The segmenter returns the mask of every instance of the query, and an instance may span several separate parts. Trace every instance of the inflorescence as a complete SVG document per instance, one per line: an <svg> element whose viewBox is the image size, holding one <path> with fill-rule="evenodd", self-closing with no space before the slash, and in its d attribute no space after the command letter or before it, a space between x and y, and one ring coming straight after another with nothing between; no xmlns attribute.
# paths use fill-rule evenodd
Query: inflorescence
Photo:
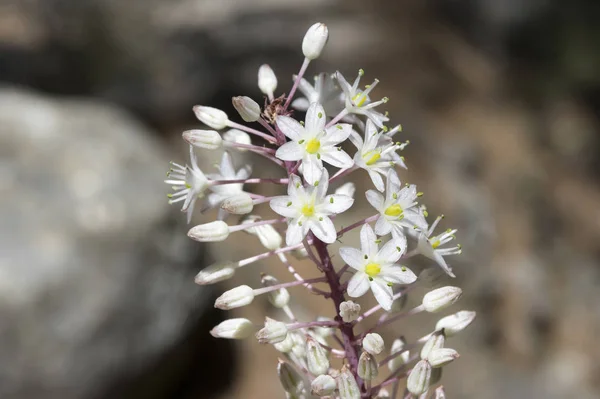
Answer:
<svg viewBox="0 0 600 399"><path fill-rule="evenodd" d="M445 340L467 327L475 319L475 312L463 311L441 318L432 332L413 342L408 342L398 334L386 356L384 339L375 331L398 320L422 312L435 313L447 308L459 299L462 293L459 287L447 286L428 292L417 307L405 311L397 305L419 279L404 263L418 254L431 260L450 276L454 276L444 257L461 253L461 245L447 246L455 237L455 229L434 233L443 215L429 225L427 212L415 185L402 185L397 173L397 168L407 168L400 153L409 143L393 140L402 127L387 128L389 117L377 110L389 99L371 100L370 95L378 80L362 88L359 84L364 71L350 85L340 72L318 74L312 86L304 77L310 62L319 57L328 39L328 28L318 22L309 28L302 43L304 61L289 93L276 97L277 79L269 65L262 65L258 72L258 86L266 98L264 108L246 95L232 98L233 105L246 123L259 123L260 129L232 122L224 111L206 106L195 106L193 110L198 119L213 130L191 130L183 133L183 138L190 146L190 164L184 166L173 163L165 182L173 187L169 203L181 203L189 223L194 209L200 206L201 212L218 207L217 220L190 228L188 236L199 242L223 241L238 230L256 236L267 251L243 260L220 262L201 269L195 280L200 285L212 284L231 278L237 269L276 256L290 273L293 280L282 283L270 275L261 274L261 288L242 285L225 292L216 300L215 307L226 310L249 305L258 295L265 295L275 308L281 309L287 320L281 321L267 317L261 328L245 318L228 319L212 329L211 334L217 338L240 339L255 335L260 343L272 345L282 354L276 369L287 398L323 397L348 399L396 397L404 379L407 386L402 397L445 398L444 388L439 385L442 367L459 357L457 351L445 347ZM299 320L292 308L289 287L301 286L332 301L336 312L335 319ZM375 188L365 192L366 200L375 209L374 215L343 228L335 228L336 216L351 209L354 203L355 185L342 181L365 170ZM251 167L235 168L231 154L248 151L260 155L281 168L287 177L251 177ZM216 173L206 174L197 166L196 148L211 150L225 149ZM360 248L341 246L335 266L328 246L353 229L360 229ZM289 254L312 261L322 277L305 280L288 261ZM244 190L244 186L254 184L287 185L287 195L267 197ZM360 304L346 298L358 298L372 292L379 305L363 312ZM276 215L270 220L252 214L254 207L267 203ZM230 215L242 215L238 225L225 222ZM350 141L357 150L353 155L346 152L345 141ZM303 122L296 119L293 110L307 113ZM366 324L377 312L383 313L374 323ZM333 183L340 185L332 194L328 190ZM304 96L293 100L298 89ZM326 165L337 171L330 175Z"/></svg>

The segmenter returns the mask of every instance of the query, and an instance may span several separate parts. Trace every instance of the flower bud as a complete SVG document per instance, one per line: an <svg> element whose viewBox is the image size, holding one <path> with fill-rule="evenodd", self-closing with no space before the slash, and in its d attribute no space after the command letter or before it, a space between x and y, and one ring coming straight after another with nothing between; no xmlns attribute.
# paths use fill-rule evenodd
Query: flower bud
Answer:
<svg viewBox="0 0 600 399"><path fill-rule="evenodd" d="M224 144L230 143L234 143L246 145L252 145L251 139L249 134L240 130L236 129L231 129L223 133L222 137L225 142ZM247 149L241 148L237 148L238 151L243 152L247 151Z"/></svg>
<svg viewBox="0 0 600 399"><path fill-rule="evenodd" d="M389 391L384 388L380 389L376 396L375 395L374 399L385 399L390 398L390 394Z"/></svg>
<svg viewBox="0 0 600 399"><path fill-rule="evenodd" d="M454 335L465 329L467 327L472 323L476 316L476 311L460 311L456 313L443 318L438 321L435 327L436 330L441 330L443 329L446 336L449 337Z"/></svg>
<svg viewBox="0 0 600 399"><path fill-rule="evenodd" d="M435 394L434 399L446 399L445 390L443 386L439 386L435 391Z"/></svg>
<svg viewBox="0 0 600 399"><path fill-rule="evenodd" d="M449 348L441 348L439 349L435 349L430 352L427 358L432 367L441 367L446 365L456 359L460 356L456 350Z"/></svg>
<svg viewBox="0 0 600 399"><path fill-rule="evenodd" d="M194 240L201 242L213 242L224 241L229 235L229 226L225 222L221 221L215 221L195 226L188 231L188 236Z"/></svg>
<svg viewBox="0 0 600 399"><path fill-rule="evenodd" d="M245 306L249 304L253 301L254 297L254 290L250 287L246 285L242 285L224 292L220 297L216 299L214 307L224 310L227 310L240 307Z"/></svg>
<svg viewBox="0 0 600 399"><path fill-rule="evenodd" d="M242 339L246 338L250 336L254 330L254 326L248 319L242 318L235 318L233 319L229 319L222 322L213 328L210 332L211 335L216 338L235 339Z"/></svg>
<svg viewBox="0 0 600 399"><path fill-rule="evenodd" d="M275 349L283 353L287 353L291 351L294 345L294 341L292 337L292 333L288 334L287 334L286 338L282 341L273 345Z"/></svg>
<svg viewBox="0 0 600 399"><path fill-rule="evenodd" d="M407 387L408 391L414 395L420 395L424 393L428 390L430 384L432 369L430 365L427 360L421 360L414 366L408 377L407 382Z"/></svg>
<svg viewBox="0 0 600 399"><path fill-rule="evenodd" d="M390 352L391 356L400 352L401 354L388 361L388 367L391 372L395 372L402 366L408 362L410 358L410 354L408 350L405 351L404 348L406 344L405 340L403 338L399 338L393 341Z"/></svg>
<svg viewBox="0 0 600 399"><path fill-rule="evenodd" d="M331 394L335 391L336 387L336 383L333 377L326 375L319 375L312 381L311 388L311 394L318 396L326 396Z"/></svg>
<svg viewBox="0 0 600 399"><path fill-rule="evenodd" d="M382 337L378 334L374 333L369 333L363 338L362 343L363 349L369 353L373 355L378 355L383 351L384 347L384 341Z"/></svg>
<svg viewBox="0 0 600 399"><path fill-rule="evenodd" d="M351 322L357 319L359 315L361 310L361 306L353 301L349 300L341 303L339 311L342 318L345 323Z"/></svg>
<svg viewBox="0 0 600 399"><path fill-rule="evenodd" d="M334 329L330 327L325 327L322 326L314 328L315 333L319 336L324 338L333 335L334 331ZM318 316L320 317L317 317L317 321L333 321L333 319L326 317L322 316Z"/></svg>
<svg viewBox="0 0 600 399"><path fill-rule="evenodd" d="M307 353L306 355L307 367L310 372L315 375L324 374L328 371L330 363L328 358L327 353L321 345L317 342L312 337L308 336L306 343Z"/></svg>
<svg viewBox="0 0 600 399"><path fill-rule="evenodd" d="M278 308L283 308L289 303L290 297L288 290L284 288L281 288L274 291L267 293L269 302L274 306ZM261 284L265 287L271 287L280 284L277 279L269 275L263 275L261 279ZM319 372L315 374L320 374Z"/></svg>
<svg viewBox="0 0 600 399"><path fill-rule="evenodd" d="M293 366L279 358L279 362L277 368L277 373L280 381L285 391L293 395L298 394L302 392L304 383L301 375L297 372Z"/></svg>
<svg viewBox="0 0 600 399"><path fill-rule="evenodd" d="M265 64L260 66L258 73L258 86L262 93L267 95L271 98L277 86L277 79L273 71L269 65Z"/></svg>
<svg viewBox="0 0 600 399"><path fill-rule="evenodd" d="M340 374L337 378L337 385L339 392L339 399L360 399L361 395L360 390L354 377L348 368L344 365L341 370Z"/></svg>
<svg viewBox="0 0 600 399"><path fill-rule="evenodd" d="M347 182L335 190L335 194L341 195L345 195L350 197L353 198L356 190L356 188L355 184L351 182Z"/></svg>
<svg viewBox="0 0 600 399"><path fill-rule="evenodd" d="M374 357L367 352L362 352L362 353L359 359L357 372L358 376L365 380L371 380L377 377L378 373L378 364Z"/></svg>
<svg viewBox="0 0 600 399"><path fill-rule="evenodd" d="M222 139L219 133L213 130L203 130L195 129L193 130L184 131L182 135L184 140L191 145L200 148L212 150L220 148L222 144Z"/></svg>
<svg viewBox="0 0 600 399"><path fill-rule="evenodd" d="M259 105L255 101L250 98L246 96L238 96L232 98L232 103L234 107L238 112L242 118L246 122L256 122L260 118L261 110Z"/></svg>
<svg viewBox="0 0 600 399"><path fill-rule="evenodd" d="M420 355L421 359L428 359L429 354L434 350L439 349L444 347L445 341L445 336L442 332L437 332L432 334L423 346Z"/></svg>
<svg viewBox="0 0 600 399"><path fill-rule="evenodd" d="M284 341L288 334L288 329L285 323L277 321L266 316L265 325L261 330L256 333L256 337L261 344L275 344Z"/></svg>
<svg viewBox="0 0 600 399"><path fill-rule="evenodd" d="M302 247L292 251L292 255L298 260L303 260L307 258L308 258L308 253L306 249L307 248Z"/></svg>
<svg viewBox="0 0 600 399"><path fill-rule="evenodd" d="M462 291L460 288L451 286L445 286L434 290L426 294L423 299L422 303L426 311L434 313L442 310L450 306L456 302L462 295Z"/></svg>
<svg viewBox="0 0 600 399"><path fill-rule="evenodd" d="M221 263L217 263L209 266L205 268L198 273L195 278L195 283L201 285L207 285L212 284L229 279L234 275L237 264L233 262L225 262Z"/></svg>
<svg viewBox="0 0 600 399"><path fill-rule="evenodd" d="M274 250L280 248L282 243L282 237L272 225L262 225L260 226L250 227L244 230L246 232L253 235L257 236L264 247L270 250ZM250 224L261 220L260 216L252 215L246 217L242 223L243 224Z"/></svg>
<svg viewBox="0 0 600 399"><path fill-rule="evenodd" d="M214 129L218 130L222 129L226 127L229 121L226 113L218 109L212 107L202 106L194 106L193 110L196 116L201 122Z"/></svg>
<svg viewBox="0 0 600 399"><path fill-rule="evenodd" d="M316 23L309 28L304 37L302 45L302 50L305 57L310 60L313 60L319 57L328 39L328 29L326 25L322 23Z"/></svg>
<svg viewBox="0 0 600 399"><path fill-rule="evenodd" d="M306 339L305 335L298 332L291 332L287 335L291 336L293 343L292 352L296 357L301 359L305 358L307 353L306 348Z"/></svg>
<svg viewBox="0 0 600 399"><path fill-rule="evenodd" d="M250 213L253 209L253 201L251 197L245 192L241 192L225 199L221 204L221 208L230 213L239 215L244 214Z"/></svg>

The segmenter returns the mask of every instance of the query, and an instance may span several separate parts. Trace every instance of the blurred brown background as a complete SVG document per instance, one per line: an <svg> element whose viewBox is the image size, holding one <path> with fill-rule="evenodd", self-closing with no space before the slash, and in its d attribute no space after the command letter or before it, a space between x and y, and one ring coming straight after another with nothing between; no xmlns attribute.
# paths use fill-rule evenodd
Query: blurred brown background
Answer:
<svg viewBox="0 0 600 399"><path fill-rule="evenodd" d="M225 256L235 259L254 254L256 244L205 248L188 241L182 214L166 204L163 177L170 159L183 162L186 150L179 133L197 125L190 108L196 104L213 105L234 115L229 98L240 93L261 99L256 83L257 66L268 62L278 74L280 92L287 91L301 60L300 42L307 27L318 20L329 25L330 40L323 57L311 65L310 72L339 70L352 76L359 67L382 82L376 95L388 95L392 122L405 126L401 137L412 141L405 153L410 170L401 177L420 186L431 214L446 213L445 227L458 227L465 254L451 260L465 294L457 308L478 310L478 321L451 343L463 356L445 370L444 381L451 398L595 398L600 396L600 347L596 344L600 325L600 139L598 113L600 109L600 3L595 1L517 0L358 1L352 0L1 0L0 5L0 240L0 398L260 398L283 397L274 372L276 352L251 340L235 344L210 337L208 330L227 314L212 310L214 295L246 278L243 274L222 286L207 288L194 285L193 276L204 265ZM423 317L398 326L410 339L428 331L436 320ZM268 308L260 301L250 309L233 312L260 320ZM323 308L310 300L305 311ZM256 269L246 271L247 277L256 279ZM370 212L357 208L356 218Z"/></svg>

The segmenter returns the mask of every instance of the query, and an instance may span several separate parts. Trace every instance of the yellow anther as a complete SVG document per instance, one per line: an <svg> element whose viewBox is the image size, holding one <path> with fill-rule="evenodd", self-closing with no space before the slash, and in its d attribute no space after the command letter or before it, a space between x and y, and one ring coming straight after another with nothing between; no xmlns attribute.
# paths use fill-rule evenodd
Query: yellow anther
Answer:
<svg viewBox="0 0 600 399"><path fill-rule="evenodd" d="M368 263L365 267L364 271L368 276L372 278L376 276L380 273L381 269L380 265L376 263Z"/></svg>
<svg viewBox="0 0 600 399"><path fill-rule="evenodd" d="M385 215L394 217L398 217L402 215L403 211L402 207L399 204L395 204L390 206L384 211Z"/></svg>
<svg viewBox="0 0 600 399"><path fill-rule="evenodd" d="M321 144L319 140L315 138L313 138L308 141L306 145L306 151L311 154L314 154L318 152L321 146Z"/></svg>
<svg viewBox="0 0 600 399"><path fill-rule="evenodd" d="M368 97L361 92L358 92L357 94L352 97L352 101L355 105L356 106L361 107L366 102L367 98Z"/></svg>

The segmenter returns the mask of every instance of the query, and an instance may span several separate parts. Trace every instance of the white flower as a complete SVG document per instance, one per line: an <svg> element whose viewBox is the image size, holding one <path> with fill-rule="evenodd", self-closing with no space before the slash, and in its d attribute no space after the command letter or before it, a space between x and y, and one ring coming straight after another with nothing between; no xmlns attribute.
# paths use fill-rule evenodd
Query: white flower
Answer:
<svg viewBox="0 0 600 399"><path fill-rule="evenodd" d="M354 200L348 196L335 194L326 195L328 187L328 173L324 168L317 186L302 187L300 178L295 175L291 175L288 186L288 195L273 198L270 202L271 208L277 213L289 219L286 235L286 245L294 245L300 243L304 238L310 229L317 238L326 243L334 243L337 236L335 227L329 216L343 212L351 207Z"/></svg>
<svg viewBox="0 0 600 399"><path fill-rule="evenodd" d="M164 182L173 186L174 193L167 196L170 197L169 204L171 204L183 201L182 211L187 212L187 222L190 223L195 203L198 198L204 197L204 193L209 185L209 180L199 168L197 164L197 159L193 147L190 145L190 160L191 166L186 165L185 167L175 163L171 162L172 169L166 174L169 178Z"/></svg>
<svg viewBox="0 0 600 399"><path fill-rule="evenodd" d="M308 30L303 38L302 49L304 55L308 60L313 60L319 57L328 39L328 29L326 25L322 23L314 23Z"/></svg>
<svg viewBox="0 0 600 399"><path fill-rule="evenodd" d="M394 238L388 242L379 250L380 241L376 236L373 230L369 225L365 223L360 232L361 250L349 247L343 247L339 250L342 259L351 267L357 270L348 283L348 296L353 297L359 297L365 294L370 288L381 307L388 311L392 308L393 296L392 284L401 284L411 284L417 279L416 275L405 267L396 264L406 250L406 238L402 237Z"/></svg>
<svg viewBox="0 0 600 399"><path fill-rule="evenodd" d="M373 88L378 84L378 80L376 78L371 85L365 87L364 91L359 89L360 78L364 75L364 71L361 69L353 85L350 85L338 70L335 75L345 96L345 107L348 113L363 115L374 122L379 128L383 128L383 123L388 121L389 118L373 109L376 107L387 102L387 97L375 102L371 102L368 95Z"/></svg>
<svg viewBox="0 0 600 399"><path fill-rule="evenodd" d="M314 88L306 79L302 78L299 83L298 88L305 98L299 97L292 102L292 107L301 111L306 111L312 103L320 103L323 107L327 116L332 117L341 112L344 108L343 93L330 74L322 73L314 77ZM294 75L293 79L296 80L298 76Z"/></svg>
<svg viewBox="0 0 600 399"><path fill-rule="evenodd" d="M417 251L422 255L434 261L451 277L455 277L450 267L445 261L444 256L461 254L462 250L460 245L448 248L439 248L443 245L455 238L456 229L449 229L438 235L432 237L432 233L442 217L438 217L428 230L426 227L422 229L418 237Z"/></svg>
<svg viewBox="0 0 600 399"><path fill-rule="evenodd" d="M208 175L211 180L232 180L247 179L251 172L251 168L247 165L236 171L233 164L231 156L228 152L224 152L222 156L221 162L218 168L218 173L210 174ZM230 184L213 185L210 188L212 192L207 199L208 207L211 208L218 206L226 199L244 192L243 189L243 183L234 183ZM223 218L225 211L220 209L219 214L219 218Z"/></svg>
<svg viewBox="0 0 600 399"><path fill-rule="evenodd" d="M387 181L385 193L385 197L380 193L374 190L370 190L366 192L366 197L368 201L380 214L375 226L375 232L381 236L387 235L391 232L394 238L404 237L403 228L412 229L416 226L419 228L426 226L426 222L416 205L416 201L418 196L415 185L403 187L395 171L390 169L387 175Z"/></svg>
<svg viewBox="0 0 600 399"><path fill-rule="evenodd" d="M314 184L320 177L324 162L328 163L339 168L350 168L354 162L341 148L336 146L347 139L352 129L350 124L337 124L325 129L326 116L322 106L317 103L312 103L307 112L304 126L292 118L284 115L277 116L277 127L292 141L286 143L277 150L276 157L285 161L295 161L302 160L304 178L309 184Z"/></svg>
<svg viewBox="0 0 600 399"><path fill-rule="evenodd" d="M402 167L406 167L401 158L394 152L402 147L398 144L394 143L382 130L378 132L376 127L370 119L366 123L364 140L359 134L354 131L351 132L350 141L358 148L354 158L355 165L367 171L377 190L384 192L384 183L381 175L386 175L388 170L398 164Z"/></svg>

